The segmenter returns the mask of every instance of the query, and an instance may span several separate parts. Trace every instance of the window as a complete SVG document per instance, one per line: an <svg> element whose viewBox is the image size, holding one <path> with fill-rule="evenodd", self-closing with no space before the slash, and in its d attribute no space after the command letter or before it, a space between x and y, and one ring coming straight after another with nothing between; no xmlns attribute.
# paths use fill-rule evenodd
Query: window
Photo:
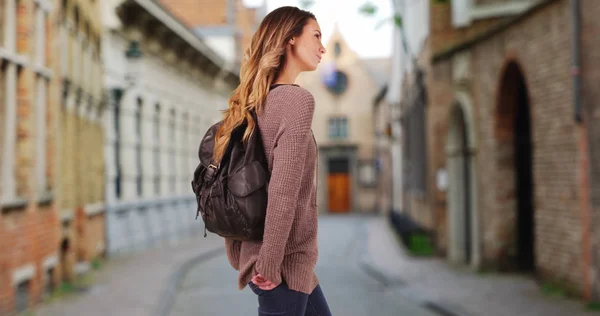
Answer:
<svg viewBox="0 0 600 316"><path fill-rule="evenodd" d="M43 7L39 1L35 6L34 24L35 36L34 35L35 43L34 41L35 63L37 65L45 65L45 34L45 13Z"/></svg>
<svg viewBox="0 0 600 316"><path fill-rule="evenodd" d="M122 192L121 184L122 176L122 171L120 161L121 144L120 141L120 105L122 94L122 90L114 89L112 97L113 97L114 121L114 146L115 162L115 177L114 181L115 191L115 195L118 200L121 196Z"/></svg>
<svg viewBox="0 0 600 316"><path fill-rule="evenodd" d="M426 125L426 117L425 113L427 103L426 92L422 78L421 70L417 70L417 79L416 84L413 88L418 93L418 97L414 99L413 104L405 112L405 122L403 125L405 129L405 147L406 167L405 172L408 186L407 187L410 191L425 195L427 188L426 178L427 174Z"/></svg>
<svg viewBox="0 0 600 316"><path fill-rule="evenodd" d="M2 194L3 200L13 200L16 198L15 169L16 131L16 118L17 100L16 96L17 88L18 72L17 65L5 62L3 66L4 93L3 106L3 130L2 150L1 154L3 155L2 160Z"/></svg>
<svg viewBox="0 0 600 316"><path fill-rule="evenodd" d="M5 10L6 6L6 2L7 1L4 0L0 1L0 47L5 46L4 39L6 28Z"/></svg>
<svg viewBox="0 0 600 316"><path fill-rule="evenodd" d="M63 49L58 57L60 61L60 75L67 78L68 70L68 62L70 54L69 38L68 33L67 23L68 19L68 5L67 0L62 0L61 10L60 14L59 35L59 41L60 45Z"/></svg>
<svg viewBox="0 0 600 316"><path fill-rule="evenodd" d="M187 147L189 143L190 136L189 127L189 121L188 116L186 112L182 117L182 127L181 131L182 137L179 150L180 150L179 154L180 160L181 158L180 164L182 168L180 172L181 172L181 177L182 185L185 185L188 181L189 176L186 174L188 170L189 162L188 163L189 158L187 152Z"/></svg>
<svg viewBox="0 0 600 316"><path fill-rule="evenodd" d="M8 51L12 52L16 51L17 21L17 1L10 0L8 1L0 1L2 6L3 14L1 23L3 24L3 41L2 43Z"/></svg>
<svg viewBox="0 0 600 316"><path fill-rule="evenodd" d="M335 42L334 47L334 55L336 58L340 56L342 51L341 48L341 44L339 42Z"/></svg>
<svg viewBox="0 0 600 316"><path fill-rule="evenodd" d="M47 297L51 297L51 296L54 291L54 268L48 268L46 271L46 275L44 279L44 296Z"/></svg>
<svg viewBox="0 0 600 316"><path fill-rule="evenodd" d="M79 82L78 70L80 72L80 56L79 29L80 23L79 8L75 5L74 14L73 31L71 45L71 55L70 53L71 61L71 77L75 82Z"/></svg>
<svg viewBox="0 0 600 316"><path fill-rule="evenodd" d="M161 153L160 148L160 105L157 104L155 110L153 121L154 139L154 150L153 154L154 168L154 191L156 195L160 195L160 184L161 170L160 157Z"/></svg>
<svg viewBox="0 0 600 316"><path fill-rule="evenodd" d="M338 139L348 139L348 119L345 117L334 117L329 119L328 126L329 134L329 138L333 140Z"/></svg>
<svg viewBox="0 0 600 316"><path fill-rule="evenodd" d="M46 175L46 134L47 125L46 122L46 116L48 104L47 99L47 94L48 84L45 78L39 75L36 78L36 95L35 99L36 105L36 128L35 126L36 136L35 140L36 148L36 174L37 192L42 194L48 191Z"/></svg>
<svg viewBox="0 0 600 316"><path fill-rule="evenodd" d="M143 181L142 176L143 171L142 164L142 100L138 98L136 110L135 115L135 131L136 135L135 154L137 170L136 171L136 187L138 196L142 196L143 192L142 181Z"/></svg>
<svg viewBox="0 0 600 316"><path fill-rule="evenodd" d="M7 64L0 60L0 150L4 150L4 143L5 131L4 126L9 125L6 122L6 93L5 95L6 84L5 80ZM3 190L3 186L4 182L2 177L3 171L2 167L4 164L4 155L0 152L0 198L2 198ZM1 7L4 4L0 4Z"/></svg>
<svg viewBox="0 0 600 316"><path fill-rule="evenodd" d="M67 15L68 5L68 1L66 0L62 0L61 9L62 10L61 13L63 16L63 22L66 22L66 18L68 14Z"/></svg>
<svg viewBox="0 0 600 316"><path fill-rule="evenodd" d="M17 285L16 294L16 310L17 314L20 313L24 312L27 308L29 303L29 298L30 282L31 281L27 280L22 282Z"/></svg>
<svg viewBox="0 0 600 316"><path fill-rule="evenodd" d="M176 192L176 179L177 175L176 170L176 143L175 122L176 118L174 109L171 111L169 127L170 133L169 141L171 145L170 151L171 179L171 192L174 193Z"/></svg>

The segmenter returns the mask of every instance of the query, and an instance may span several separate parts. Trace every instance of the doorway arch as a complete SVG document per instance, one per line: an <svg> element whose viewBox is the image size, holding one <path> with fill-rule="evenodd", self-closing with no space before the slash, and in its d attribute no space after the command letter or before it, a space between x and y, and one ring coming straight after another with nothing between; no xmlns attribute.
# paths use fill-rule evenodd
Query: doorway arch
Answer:
<svg viewBox="0 0 600 316"><path fill-rule="evenodd" d="M510 61L505 66L500 83L498 103L496 110L496 118L495 135L497 143L497 171L507 183L500 187L499 194L506 206L502 211L507 212L505 218L509 221L503 225L512 231L512 238L502 253L503 258L499 258L502 266L500 268L506 270L535 271L535 234L533 172L533 158L531 124L531 110L527 85L522 69L516 61Z"/></svg>
<svg viewBox="0 0 600 316"><path fill-rule="evenodd" d="M466 93L456 93L457 97L456 101L450 110L449 117L446 153L449 182L448 191L449 213L448 219L449 227L449 259L453 262L477 267L480 263L480 250L479 215L477 205L477 194L475 156L476 150L475 134L473 120L471 100Z"/></svg>

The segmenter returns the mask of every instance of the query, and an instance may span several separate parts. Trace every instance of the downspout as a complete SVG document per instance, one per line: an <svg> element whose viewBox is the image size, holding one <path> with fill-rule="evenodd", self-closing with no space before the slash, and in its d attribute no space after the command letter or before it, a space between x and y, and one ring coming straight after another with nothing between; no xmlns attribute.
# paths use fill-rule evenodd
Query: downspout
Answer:
<svg viewBox="0 0 600 316"><path fill-rule="evenodd" d="M580 42L581 31L580 0L570 0L572 23L572 38L571 42L572 64L573 90L574 120L580 125L579 155L580 153L579 166L580 206L581 212L582 234L583 296L584 300L589 301L592 299L592 286L591 278L592 256L590 236L591 207L590 192L591 179L590 160L591 154L589 140L589 131L588 122L584 119L583 108L581 100L581 89Z"/></svg>
<svg viewBox="0 0 600 316"><path fill-rule="evenodd" d="M572 64L573 90L574 114L576 122L581 123L582 121L580 90L581 85L580 70L580 27L580 0L570 0L571 7L572 21L571 51L572 55Z"/></svg>

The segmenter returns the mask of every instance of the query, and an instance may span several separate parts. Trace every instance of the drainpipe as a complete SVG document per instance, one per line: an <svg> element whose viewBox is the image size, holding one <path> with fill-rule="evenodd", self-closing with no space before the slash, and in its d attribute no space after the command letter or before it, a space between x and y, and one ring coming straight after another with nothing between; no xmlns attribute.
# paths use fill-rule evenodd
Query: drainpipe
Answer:
<svg viewBox="0 0 600 316"><path fill-rule="evenodd" d="M579 149L581 158L579 164L580 180L580 203L582 223L582 248L583 270L583 292L584 300L590 301L592 297L592 288L593 286L591 278L592 258L591 235L591 208L590 191L591 179L590 160L591 156L590 147L590 139L588 122L584 120L584 111L582 107L581 96L580 45L581 26L580 7L580 0L570 0L572 20L572 40L571 44L573 88L574 116L575 120L580 126L580 134Z"/></svg>
<svg viewBox="0 0 600 316"><path fill-rule="evenodd" d="M580 91L581 82L580 73L580 4L580 0L570 0L571 7L572 21L572 39L571 43L572 61L573 92L574 94L573 98L574 104L574 115L576 122L581 123L582 121Z"/></svg>

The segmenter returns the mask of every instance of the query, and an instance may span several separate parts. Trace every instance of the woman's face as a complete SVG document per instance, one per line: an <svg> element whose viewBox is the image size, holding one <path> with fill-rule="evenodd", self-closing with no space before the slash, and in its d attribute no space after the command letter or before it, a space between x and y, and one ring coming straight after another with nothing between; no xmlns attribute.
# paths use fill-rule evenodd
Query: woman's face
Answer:
<svg viewBox="0 0 600 316"><path fill-rule="evenodd" d="M295 61L298 66L300 71L315 71L321 60L322 56L326 51L321 41L321 31L318 22L311 18L304 27L301 35L291 40L291 56Z"/></svg>

